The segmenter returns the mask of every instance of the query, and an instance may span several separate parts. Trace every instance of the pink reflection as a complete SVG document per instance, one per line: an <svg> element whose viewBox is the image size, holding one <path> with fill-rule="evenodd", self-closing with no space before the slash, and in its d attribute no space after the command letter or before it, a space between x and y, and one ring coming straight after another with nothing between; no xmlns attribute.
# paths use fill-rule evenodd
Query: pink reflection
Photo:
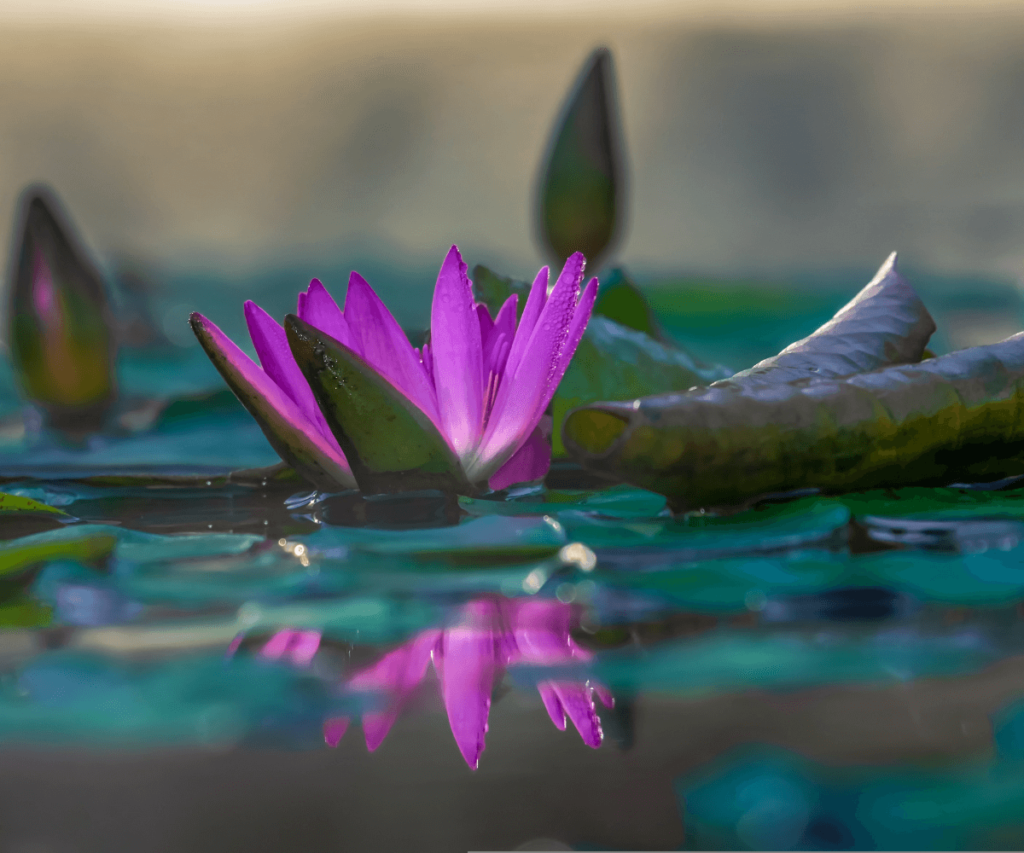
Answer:
<svg viewBox="0 0 1024 853"><path fill-rule="evenodd" d="M508 667L520 664L551 666L591 659L591 654L578 646L570 636L573 608L556 600L530 599L478 598L462 606L448 628L424 631L349 678L345 685L348 690L372 693L381 701L378 709L363 715L362 722L367 748L373 752L383 741L410 696L426 676L431 661L438 676L441 693L455 740L467 764L476 770L484 747L493 687ZM553 723L562 731L570 719L587 745L596 749L604 737L594 702L594 692L608 708L614 704L609 690L586 682L553 679L538 682L538 691ZM307 664L316 648L310 632L284 631L275 634L260 652L265 657ZM328 719L324 727L325 741L335 747L349 726L348 717Z"/></svg>

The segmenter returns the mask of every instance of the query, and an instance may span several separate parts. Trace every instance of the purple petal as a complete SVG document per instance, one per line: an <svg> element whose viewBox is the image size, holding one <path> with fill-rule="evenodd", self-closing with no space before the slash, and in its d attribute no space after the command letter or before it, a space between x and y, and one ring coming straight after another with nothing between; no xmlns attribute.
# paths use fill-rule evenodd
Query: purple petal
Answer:
<svg viewBox="0 0 1024 853"><path fill-rule="evenodd" d="M291 352L284 329L268 313L251 301L246 301L244 306L245 316L250 335L265 373L296 403L309 420L317 425L322 436L336 447L339 454L341 450L326 423L307 381L301 372Z"/></svg>
<svg viewBox="0 0 1024 853"><path fill-rule="evenodd" d="M593 748L599 747L603 739L603 731L594 704L591 690L586 684L558 681L549 683L553 688L566 715L578 730L585 744Z"/></svg>
<svg viewBox="0 0 1024 853"><path fill-rule="evenodd" d="M580 297L559 356L558 365L549 380L549 384L539 408L541 414L546 410L573 357L591 316L597 293L598 279L595 277L590 280Z"/></svg>
<svg viewBox="0 0 1024 853"><path fill-rule="evenodd" d="M487 304L479 303L475 306L480 326L481 338L485 343L493 328L494 322L486 305Z"/></svg>
<svg viewBox="0 0 1024 853"><path fill-rule="evenodd" d="M335 748L338 744L349 726L349 719L346 717L336 717L327 719L323 726L325 742L329 747Z"/></svg>
<svg viewBox="0 0 1024 853"><path fill-rule="evenodd" d="M595 683L592 685L594 692L598 697L606 708L614 708L615 704L613 695L609 689L603 685Z"/></svg>
<svg viewBox="0 0 1024 853"><path fill-rule="evenodd" d="M472 476L504 464L536 427L543 412L542 403L546 398L549 381L557 369L567 334L575 316L584 263L583 256L578 252L569 258L538 319L519 364L514 366L511 353L478 453Z"/></svg>
<svg viewBox="0 0 1024 853"><path fill-rule="evenodd" d="M259 652L260 657L272 660L277 660L283 657L294 664L302 666L307 665L311 662L320 644L321 636L320 631L284 629L278 632L271 637Z"/></svg>
<svg viewBox="0 0 1024 853"><path fill-rule="evenodd" d="M431 351L442 430L458 456L463 457L474 448L479 440L482 425L485 381L479 321L466 268L456 246L452 246L440 269L433 298L431 317Z"/></svg>
<svg viewBox="0 0 1024 853"><path fill-rule="evenodd" d="M356 485L349 466L335 440L322 434L317 424L310 420L292 398L213 323L198 313L192 313L191 320L197 334L208 338L204 346L211 347L226 364L216 366L222 371L232 387L238 386L259 399L262 406L279 417L288 433L280 438L283 445L301 443L301 450L316 459L317 464L340 484L352 489ZM265 432L271 432L275 429L264 419L256 417Z"/></svg>
<svg viewBox="0 0 1024 853"><path fill-rule="evenodd" d="M512 294L501 307L495 319L487 336L483 338L484 354L484 365L486 370L499 376L502 374L515 336L517 299L517 294Z"/></svg>
<svg viewBox="0 0 1024 853"><path fill-rule="evenodd" d="M538 319L546 303L549 274L549 270L547 266L540 269L533 283L517 329L505 369L508 372L514 372L526 351L527 346Z"/></svg>
<svg viewBox="0 0 1024 853"><path fill-rule="evenodd" d="M366 281L354 271L350 277L344 312L350 331L357 343L357 350L365 359L440 427L441 426L434 389L427 372L405 334L391 313Z"/></svg>
<svg viewBox="0 0 1024 853"><path fill-rule="evenodd" d="M406 698L424 678L433 651L440 639L442 633L437 630L424 631L411 641L387 654L373 666L355 675L347 684L351 689L383 693L382 709L364 714L362 722L366 744L370 751L376 750L394 724Z"/></svg>
<svg viewBox="0 0 1024 853"><path fill-rule="evenodd" d="M566 727L566 721L565 712L554 686L553 682L540 682L537 686L544 705L555 727L561 731L564 731Z"/></svg>
<svg viewBox="0 0 1024 853"><path fill-rule="evenodd" d="M485 744L485 736L493 686L496 673L496 657L497 605L489 600L472 601L464 607L460 623L444 631L439 656L443 663L440 671L442 694L452 731L460 751L470 768L476 769Z"/></svg>
<svg viewBox="0 0 1024 853"><path fill-rule="evenodd" d="M424 343L422 347L421 356L421 361L432 384L434 384L433 367L433 363L429 343Z"/></svg>
<svg viewBox="0 0 1024 853"><path fill-rule="evenodd" d="M360 354L360 350L355 346L352 334L341 310L321 282L317 279L312 279L307 292L299 293L296 316Z"/></svg>
<svg viewBox="0 0 1024 853"><path fill-rule="evenodd" d="M551 458L551 447L548 439L538 426L529 438L497 472L490 477L488 484L491 489L497 491L518 483L534 481L544 477L550 468Z"/></svg>

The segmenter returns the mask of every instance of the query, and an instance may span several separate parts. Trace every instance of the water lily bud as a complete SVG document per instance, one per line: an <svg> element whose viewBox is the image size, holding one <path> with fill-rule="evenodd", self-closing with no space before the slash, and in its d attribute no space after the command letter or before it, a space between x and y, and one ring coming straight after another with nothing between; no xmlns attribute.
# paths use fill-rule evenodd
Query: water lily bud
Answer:
<svg viewBox="0 0 1024 853"><path fill-rule="evenodd" d="M115 348L110 309L102 276L69 222L58 199L47 187L31 186L19 198L8 278L8 338L11 358L24 396L43 411L49 426L70 432L82 434L99 428L116 397L116 384L114 368Z"/></svg>
<svg viewBox="0 0 1024 853"><path fill-rule="evenodd" d="M623 220L624 182L622 136L617 106L613 59L607 48L598 48L588 58L555 126L541 173L539 193L539 237L547 250L559 264L577 250L589 258L594 269L617 235Z"/></svg>

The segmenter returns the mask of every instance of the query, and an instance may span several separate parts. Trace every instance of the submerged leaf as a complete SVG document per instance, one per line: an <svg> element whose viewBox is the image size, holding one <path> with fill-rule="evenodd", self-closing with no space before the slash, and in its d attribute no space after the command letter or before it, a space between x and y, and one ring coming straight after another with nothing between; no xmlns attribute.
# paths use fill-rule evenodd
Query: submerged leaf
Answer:
<svg viewBox="0 0 1024 853"><path fill-rule="evenodd" d="M456 455L431 420L377 371L350 349L292 314L285 321L289 342L296 361L306 377L328 424L346 455L360 489L366 493L374 493L436 489L466 493L471 492Z"/></svg>
<svg viewBox="0 0 1024 853"><path fill-rule="evenodd" d="M596 270L600 259L614 239L622 223L623 183L622 137L617 109L612 55L606 48L598 48L586 61L555 128L543 168L539 196L539 236L559 264L575 251L582 251Z"/></svg>
<svg viewBox="0 0 1024 853"><path fill-rule="evenodd" d="M968 349L917 364L891 367L842 379L711 388L641 400L638 405L606 403L577 410L567 418L564 430L567 446L590 465L666 495L677 509L738 504L758 495L811 487L840 492L888 485L935 484L992 480L1024 472L1024 337L1023 332L999 344Z"/></svg>
<svg viewBox="0 0 1024 853"><path fill-rule="evenodd" d="M102 276L62 211L60 203L48 188L36 186L26 189L19 201L8 283L9 300L8 309L10 354L24 395L43 410L51 426L80 435L100 428L117 394L114 367L115 346L110 310Z"/></svg>

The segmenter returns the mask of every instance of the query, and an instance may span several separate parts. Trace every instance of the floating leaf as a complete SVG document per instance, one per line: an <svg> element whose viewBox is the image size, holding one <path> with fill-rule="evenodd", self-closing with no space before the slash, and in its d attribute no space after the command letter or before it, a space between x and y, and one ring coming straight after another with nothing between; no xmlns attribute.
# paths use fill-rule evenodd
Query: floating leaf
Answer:
<svg viewBox="0 0 1024 853"><path fill-rule="evenodd" d="M595 518L582 512L568 511L558 514L570 538L579 540L598 551L602 566L622 566L631 570L679 566L689 561L747 553L781 552L788 549L844 545L850 512L840 501L811 498L806 500L764 505L728 516L694 516L686 518L620 519L614 520Z"/></svg>
<svg viewBox="0 0 1024 853"><path fill-rule="evenodd" d="M892 367L843 379L709 389L643 400L638 407L609 403L578 410L567 419L564 431L569 447L588 463L668 496L677 509L736 504L758 495L811 487L837 491L856 490L881 486L992 480L1024 472L1024 421L1018 416L1024 403L1024 332L996 345L972 348L913 365Z"/></svg>
<svg viewBox="0 0 1024 853"><path fill-rule="evenodd" d="M920 362L928 341L936 328L934 321L912 287L900 276L896 268L897 256L894 251L884 263L870 282L828 322L809 336L786 347L782 352L715 385L725 388L796 381L811 378L837 378L870 371L890 365Z"/></svg>
<svg viewBox="0 0 1024 853"><path fill-rule="evenodd" d="M48 188L35 186L26 189L19 199L9 278L8 322L11 357L24 395L43 410L50 425L73 434L83 434L100 428L117 394L114 367L115 343L106 291L99 271L67 219L58 200Z"/></svg>
<svg viewBox="0 0 1024 853"><path fill-rule="evenodd" d="M113 552L117 539L107 528L80 525L72 527L63 527L59 529L21 538L0 544L0 576L11 576L51 560L60 559L72 560L88 564L106 559Z"/></svg>
<svg viewBox="0 0 1024 853"><path fill-rule="evenodd" d="M620 229L623 218L623 169L622 136L618 117L612 56L606 48L599 48L592 53L585 63L556 125L543 167L539 196L539 235L556 262L560 264L575 251L582 251L595 269Z"/></svg>
<svg viewBox="0 0 1024 853"><path fill-rule="evenodd" d="M897 272L894 252L867 285L823 327L772 357L725 380L714 382L706 393L692 389L683 395L639 401L628 407L612 405L578 411L564 431L568 437L570 430L579 440L576 448L584 464L651 488L646 474L627 470L611 460L611 447L632 440L622 437L628 423L638 422L657 407L651 441L666 443L665 453L682 452L682 442L693 448L685 433L674 431L662 417L664 411L713 399L718 410L743 408L742 400L754 397L760 400L786 399L791 392L778 387L786 383L839 378L894 365L919 362L936 325L914 291ZM792 429L788 420L765 421L755 431L749 418L743 424L761 444L778 429L787 434ZM686 476L710 480L703 469L690 471ZM790 488L818 485L813 480ZM745 451L737 445L734 452L741 454ZM711 423L706 428L712 432L717 428Z"/></svg>
<svg viewBox="0 0 1024 853"><path fill-rule="evenodd" d="M55 507L40 502L29 497L0 492L0 518L12 515L31 514L51 516L62 516L66 517L66 513Z"/></svg>
<svg viewBox="0 0 1024 853"><path fill-rule="evenodd" d="M425 413L353 351L293 315L288 315L285 322L289 342L296 361L306 377L326 420L348 460L361 490L367 494L428 489L466 493L473 491L466 481L458 459L445 439Z"/></svg>
<svg viewBox="0 0 1024 853"><path fill-rule="evenodd" d="M496 500L483 498L459 497L459 504L468 514L481 516L492 515L518 516L529 515L556 515L569 509L618 518L631 518L636 517L651 518L657 516L665 507L665 498L655 493L630 487L616 486L602 490L548 490L540 494L532 494L521 498Z"/></svg>
<svg viewBox="0 0 1024 853"><path fill-rule="evenodd" d="M576 407L598 400L631 400L640 397L699 386L728 375L730 371L720 366L707 367L682 350L659 342L643 333L626 327L603 317L592 317L575 355L552 400L554 427L552 442L554 456L565 455L566 451L562 436L562 425L567 414Z"/></svg>
<svg viewBox="0 0 1024 853"><path fill-rule="evenodd" d="M406 557L421 562L455 563L465 565L499 562L505 563L538 559L554 555L567 541L564 527L555 519L510 518L487 516L467 520L455 527L401 531L389 529L384 537L380 530L333 527L323 529L306 539L311 559L333 554L340 545L347 551Z"/></svg>

